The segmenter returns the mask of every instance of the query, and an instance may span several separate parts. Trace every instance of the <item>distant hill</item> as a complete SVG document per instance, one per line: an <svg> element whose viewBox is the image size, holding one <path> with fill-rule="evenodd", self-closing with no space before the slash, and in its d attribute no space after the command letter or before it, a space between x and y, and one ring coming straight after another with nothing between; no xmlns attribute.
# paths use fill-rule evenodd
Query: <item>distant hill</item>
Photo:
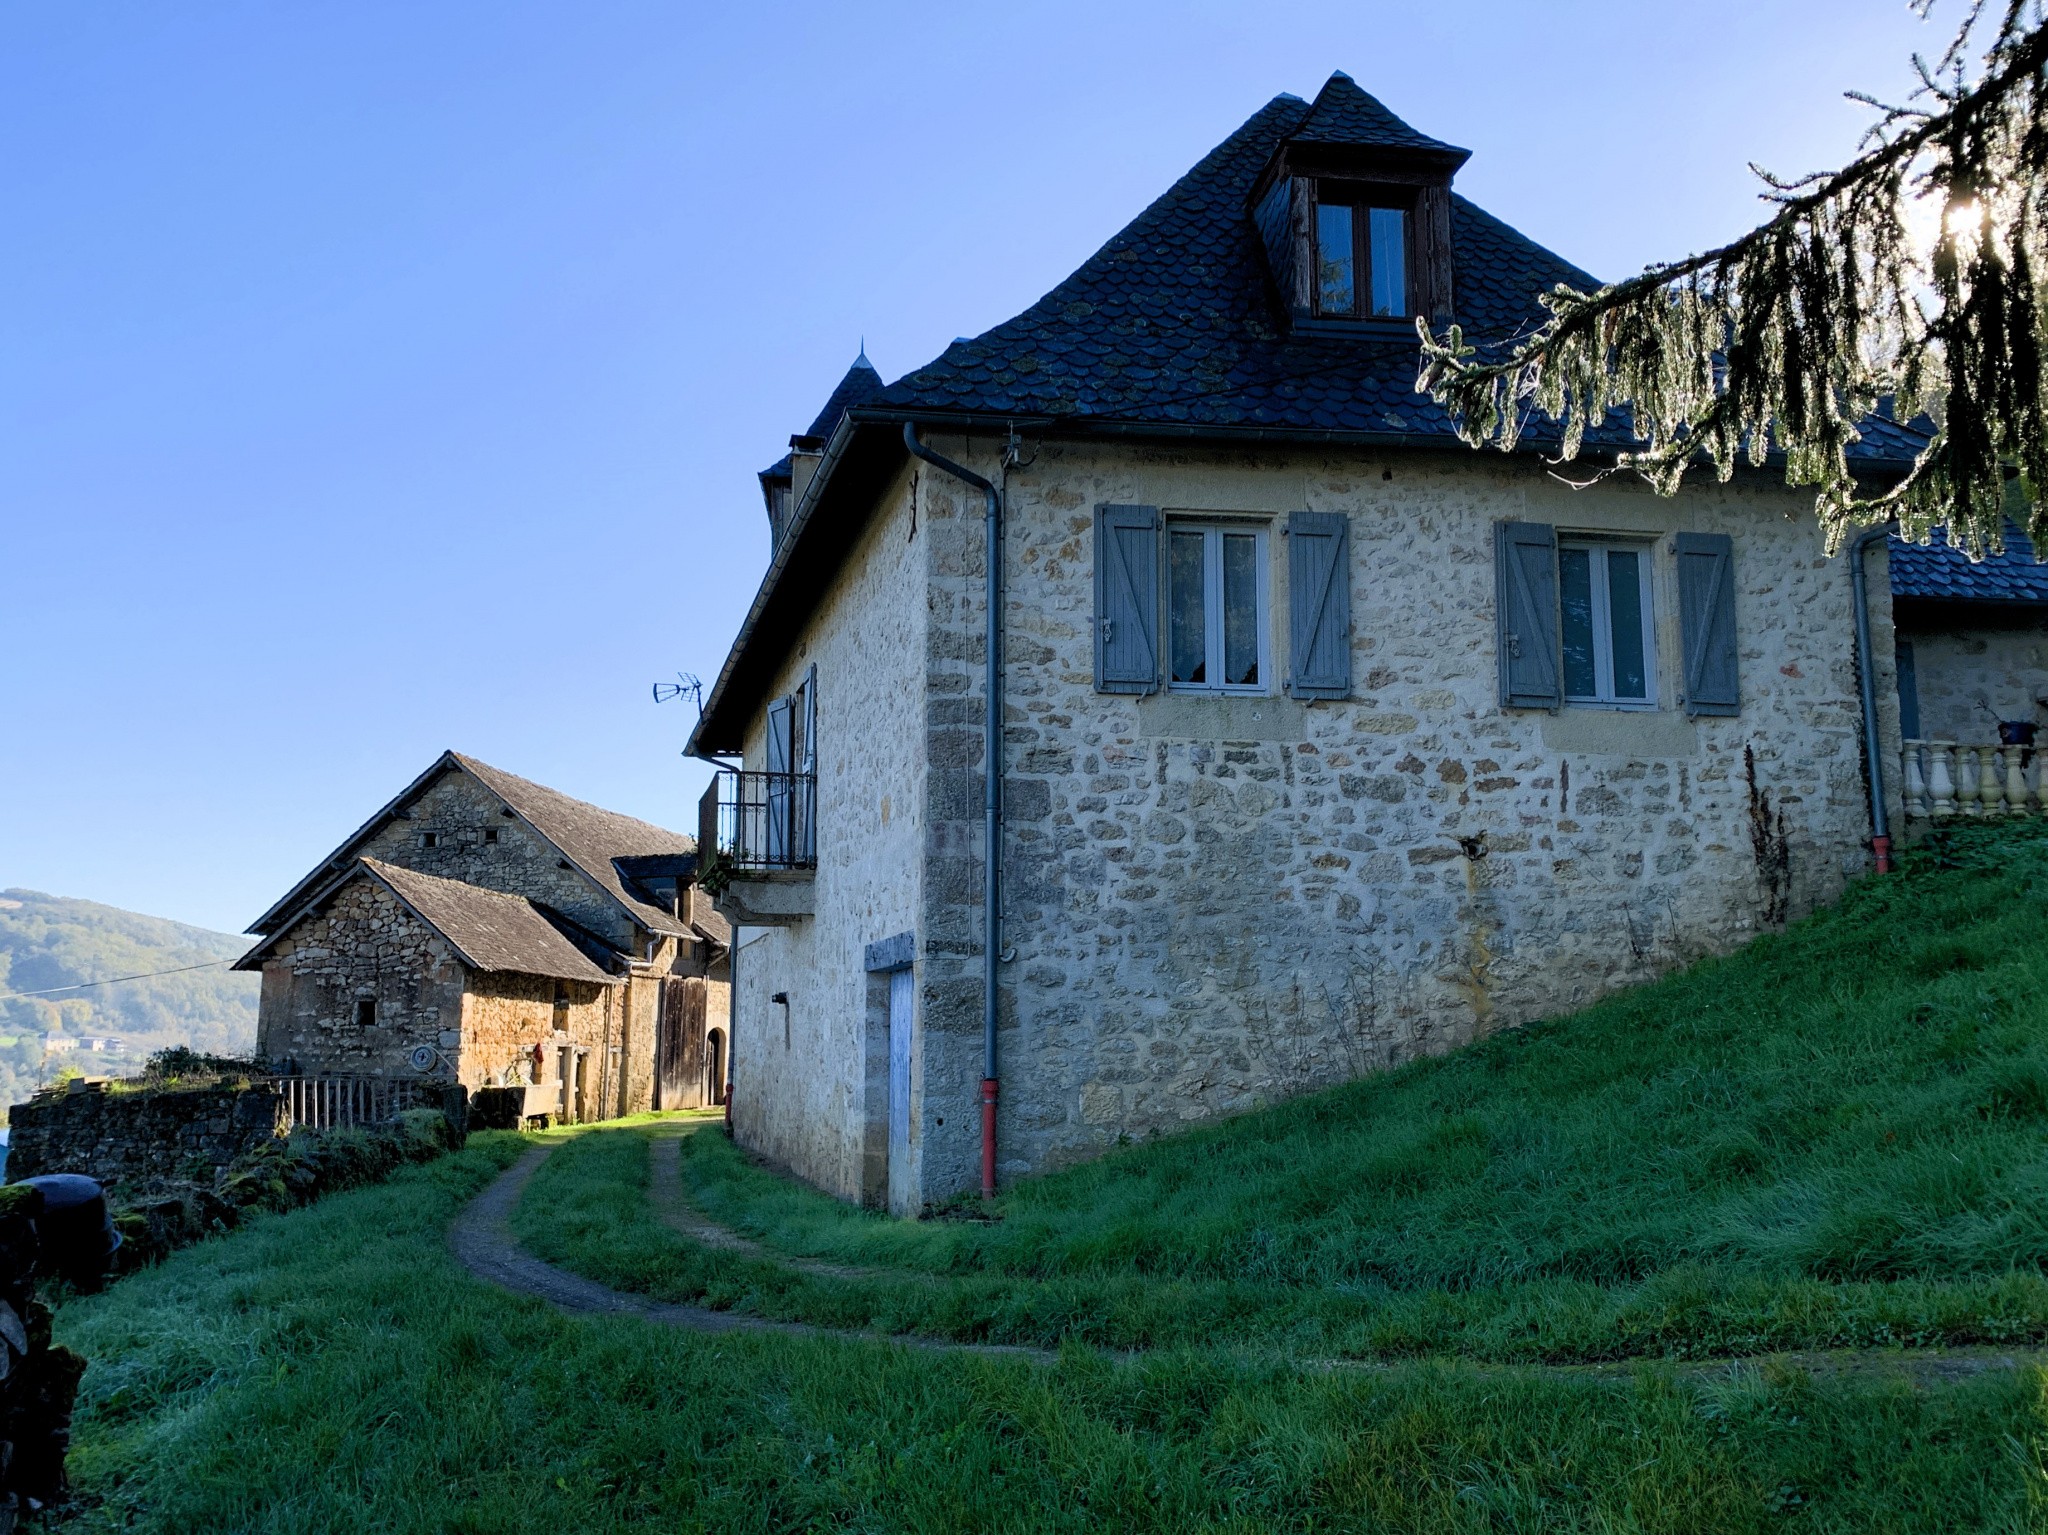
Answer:
<svg viewBox="0 0 2048 1535"><path fill-rule="evenodd" d="M155 1049L177 1043L216 1053L246 1053L254 1048L259 977L230 971L224 964L247 950L252 940L81 900L10 887L0 891L0 1091L0 1105L20 1100L39 1078L71 1063L94 1075L118 1073ZM54 1034L68 1038L115 1036L127 1042L119 1057L94 1054L43 1055L43 1037ZM11 994L188 968L206 967L33 998Z"/></svg>

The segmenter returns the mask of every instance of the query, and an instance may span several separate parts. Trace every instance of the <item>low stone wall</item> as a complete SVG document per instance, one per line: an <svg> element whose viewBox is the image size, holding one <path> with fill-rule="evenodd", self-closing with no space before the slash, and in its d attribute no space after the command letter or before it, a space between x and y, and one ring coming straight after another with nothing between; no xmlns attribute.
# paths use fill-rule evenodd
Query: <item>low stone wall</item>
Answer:
<svg viewBox="0 0 2048 1535"><path fill-rule="evenodd" d="M48 1173L81 1173L107 1184L170 1177L210 1183L239 1157L285 1134L288 1127L283 1100L268 1083L242 1087L165 1088L126 1092L83 1090L45 1092L10 1110L11 1136L5 1174L13 1182Z"/></svg>

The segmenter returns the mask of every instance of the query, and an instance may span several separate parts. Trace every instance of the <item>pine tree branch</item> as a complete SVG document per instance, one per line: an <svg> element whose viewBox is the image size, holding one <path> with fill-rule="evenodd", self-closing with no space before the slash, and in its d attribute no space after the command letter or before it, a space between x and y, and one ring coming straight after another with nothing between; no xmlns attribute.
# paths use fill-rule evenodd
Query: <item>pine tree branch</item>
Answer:
<svg viewBox="0 0 2048 1535"><path fill-rule="evenodd" d="M1625 409L1636 444L1618 460L1668 495L1702 459L1725 481L1739 464L1763 465L1773 448L1783 455L1788 483L1815 486L1816 508L1834 544L1858 521L1891 516L1917 536L1945 520L1974 552L2000 547L2005 464L2014 463L2027 483L2037 537L2048 534L2048 377L2040 322L2048 308L2048 220L2041 184L2048 157L2048 37L2033 0L2009 0L1977 81L1961 78L1970 38L1987 12L1987 0L1974 0L1956 37L1934 66L1914 58L1926 106L1877 104L1865 151L1839 170L1785 182L1759 171L1776 212L1741 238L1587 294L1561 285L1543 298L1551 316L1530 335L1478 348L1453 324L1440 339L1418 320L1425 362L1417 385L1448 407L1467 441L1510 449L1539 420L1558 431L1561 460L1575 458L1589 429ZM1931 409L1939 419L1908 471L1880 494L1867 494L1852 472L1849 451L1882 403L1906 414ZM1908 214L1915 203L1940 209L1932 253L1920 254Z"/></svg>

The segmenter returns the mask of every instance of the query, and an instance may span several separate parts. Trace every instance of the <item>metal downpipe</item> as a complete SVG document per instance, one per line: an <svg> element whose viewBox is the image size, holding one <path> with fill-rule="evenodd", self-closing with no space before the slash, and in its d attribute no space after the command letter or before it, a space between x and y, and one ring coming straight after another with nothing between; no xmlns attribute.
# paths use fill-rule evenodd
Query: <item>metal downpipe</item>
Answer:
<svg viewBox="0 0 2048 1535"><path fill-rule="evenodd" d="M1888 535L1888 524L1865 529L1852 542L1848 551L1852 579L1860 697L1867 773L1871 798L1871 846L1878 874L1891 872L1891 842L1875 693L1875 667L1872 649L1865 557L1869 546Z"/></svg>
<svg viewBox="0 0 2048 1535"><path fill-rule="evenodd" d="M997 984L1001 950L1001 839L1000 830L1002 758L1001 496L995 484L920 443L914 421L903 424L904 445L913 456L980 490L985 498L985 602L986 608L984 754L984 960L981 1174L983 1197L993 1197L996 1191L996 1113L999 1085L997 1053Z"/></svg>

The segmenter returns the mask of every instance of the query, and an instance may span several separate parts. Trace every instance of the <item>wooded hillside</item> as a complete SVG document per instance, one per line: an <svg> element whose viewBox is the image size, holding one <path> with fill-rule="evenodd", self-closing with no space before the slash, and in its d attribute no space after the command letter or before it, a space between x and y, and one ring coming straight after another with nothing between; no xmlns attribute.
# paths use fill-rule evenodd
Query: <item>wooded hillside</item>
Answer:
<svg viewBox="0 0 2048 1535"><path fill-rule="evenodd" d="M232 972L225 964L246 950L252 940L81 900L10 887L0 891L0 1105L21 1100L40 1078L72 1063L94 1074L119 1070L164 1046L183 1043L211 1053L245 1053L254 1047L258 977ZM52 1033L68 1036L120 1036L128 1045L122 1055L54 1055L44 1062L43 1038ZM203 968L40 996L17 995L117 977L178 970L189 965Z"/></svg>

